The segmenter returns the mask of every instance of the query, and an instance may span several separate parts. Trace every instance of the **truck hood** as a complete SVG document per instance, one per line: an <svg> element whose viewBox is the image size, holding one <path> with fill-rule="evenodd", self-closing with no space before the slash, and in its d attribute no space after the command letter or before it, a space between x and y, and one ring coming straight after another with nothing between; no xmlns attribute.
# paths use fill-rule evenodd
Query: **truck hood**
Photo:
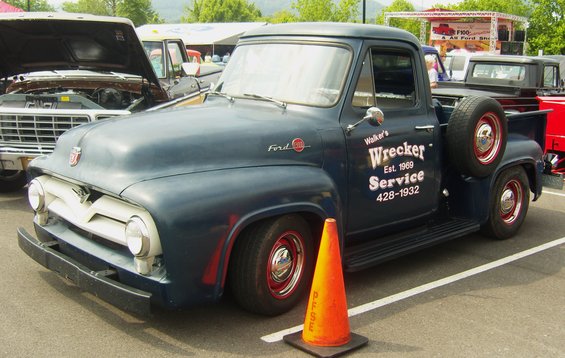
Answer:
<svg viewBox="0 0 565 358"><path fill-rule="evenodd" d="M301 113L288 108L284 110L271 103L249 104L250 100L238 99L235 104L225 105L226 99L219 98L201 105L191 106L182 109L152 111L130 116L116 117L100 122L80 126L67 132L59 138L56 148L50 156L37 158L32 162L32 166L102 189L118 194L135 183L169 176L226 169L272 165L280 166L303 165L322 166L321 140L311 118L307 118ZM71 157L77 158L77 148L81 148L77 164L71 162Z"/></svg>
<svg viewBox="0 0 565 358"><path fill-rule="evenodd" d="M80 69L121 73L140 76L159 87L159 82L144 51L142 44L137 36L132 21L124 18L65 13L29 13L21 12L0 14L0 78L37 71L75 70Z"/></svg>

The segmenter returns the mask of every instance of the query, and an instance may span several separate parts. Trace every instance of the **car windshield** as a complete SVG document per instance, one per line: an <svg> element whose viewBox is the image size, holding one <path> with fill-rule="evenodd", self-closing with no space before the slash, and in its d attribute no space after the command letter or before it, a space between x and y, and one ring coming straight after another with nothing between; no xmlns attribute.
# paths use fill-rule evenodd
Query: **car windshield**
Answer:
<svg viewBox="0 0 565 358"><path fill-rule="evenodd" d="M267 97L284 102L326 107L334 105L340 97L348 70L351 62L351 52L343 47L313 44L277 44L259 44L241 45L235 51L221 77L215 91L224 93L233 97L243 97L258 96Z"/></svg>

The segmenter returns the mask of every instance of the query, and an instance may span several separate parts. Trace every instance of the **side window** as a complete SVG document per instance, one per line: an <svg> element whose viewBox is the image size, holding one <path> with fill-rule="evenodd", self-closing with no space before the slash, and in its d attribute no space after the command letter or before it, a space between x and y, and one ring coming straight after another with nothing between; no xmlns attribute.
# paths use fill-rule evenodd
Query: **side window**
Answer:
<svg viewBox="0 0 565 358"><path fill-rule="evenodd" d="M410 54L401 52L377 50L373 49L371 52L372 64L376 103L377 107L385 109L403 109L415 106L415 81L414 60Z"/></svg>
<svg viewBox="0 0 565 358"><path fill-rule="evenodd" d="M374 81L372 75L373 75L371 58L368 52L363 62L363 66L361 72L354 94L352 105L355 107L372 107L376 106L375 99L375 93L373 85Z"/></svg>
<svg viewBox="0 0 565 358"><path fill-rule="evenodd" d="M178 43L174 42L169 42L167 45L171 61L172 71L174 73L175 77L180 77L182 73L181 68L181 64L182 66L183 59L181 51L183 50L179 47L181 47Z"/></svg>
<svg viewBox="0 0 565 358"><path fill-rule="evenodd" d="M355 107L367 107L376 106L382 109L402 109L415 106L415 95L414 62L412 56L408 53L397 52L372 49L366 55L354 95L352 105Z"/></svg>
<svg viewBox="0 0 565 358"><path fill-rule="evenodd" d="M165 78L165 69L163 61L163 54L162 43L158 42L148 42L143 43L145 51L156 74L158 78Z"/></svg>
<svg viewBox="0 0 565 358"><path fill-rule="evenodd" d="M546 66L544 69L544 87L558 87L558 82L557 67L555 66Z"/></svg>

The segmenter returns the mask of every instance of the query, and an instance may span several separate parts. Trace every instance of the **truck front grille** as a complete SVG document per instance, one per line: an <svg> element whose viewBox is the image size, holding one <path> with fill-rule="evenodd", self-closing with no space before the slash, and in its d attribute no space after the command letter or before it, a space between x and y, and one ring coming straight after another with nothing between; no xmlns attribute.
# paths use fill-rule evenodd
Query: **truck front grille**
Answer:
<svg viewBox="0 0 565 358"><path fill-rule="evenodd" d="M6 147L1 151L19 152L32 155L47 154L52 152L58 138L66 131L79 125L105 118L121 115L129 114L129 111L88 110L27 109L11 108L2 108L0 115L0 147Z"/></svg>

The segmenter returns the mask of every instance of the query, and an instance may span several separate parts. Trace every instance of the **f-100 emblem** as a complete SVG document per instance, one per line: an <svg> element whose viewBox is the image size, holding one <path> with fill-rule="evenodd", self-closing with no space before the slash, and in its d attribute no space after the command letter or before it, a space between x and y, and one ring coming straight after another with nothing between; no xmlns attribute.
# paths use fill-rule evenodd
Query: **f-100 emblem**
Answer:
<svg viewBox="0 0 565 358"><path fill-rule="evenodd" d="M81 148L79 147L73 147L70 153L69 162L70 166L73 167L77 165L80 160L81 154Z"/></svg>

